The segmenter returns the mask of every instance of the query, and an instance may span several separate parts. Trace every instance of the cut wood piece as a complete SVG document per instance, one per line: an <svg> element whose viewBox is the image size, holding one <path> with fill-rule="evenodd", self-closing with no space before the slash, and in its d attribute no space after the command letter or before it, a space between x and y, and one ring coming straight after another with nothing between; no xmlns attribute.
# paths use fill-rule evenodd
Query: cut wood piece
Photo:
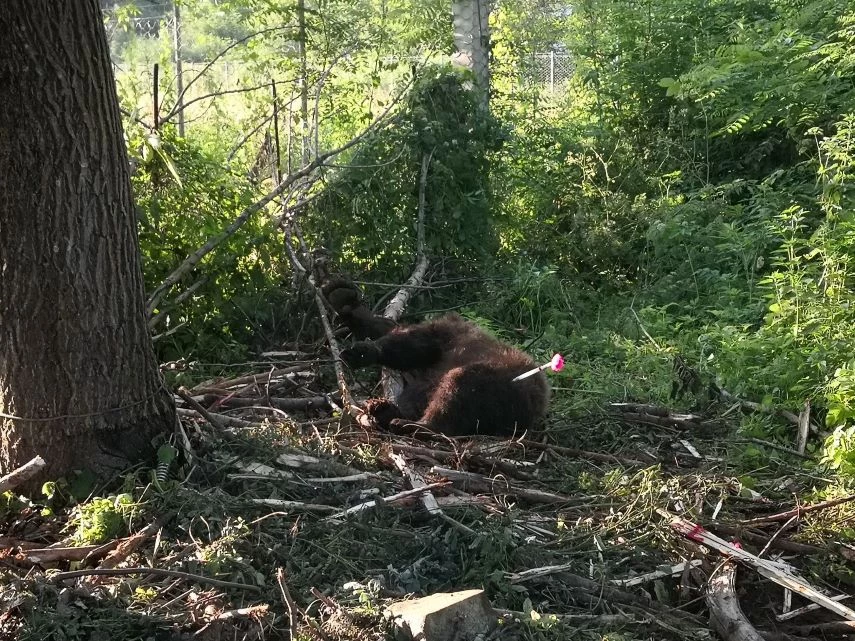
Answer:
<svg viewBox="0 0 855 641"><path fill-rule="evenodd" d="M439 593L417 599L395 603L386 608L385 616L392 620L396 638L406 641L448 641L454 639L473 639L482 637L492 631L498 624L498 614L492 607L483 590L476 589L457 592Z"/></svg>
<svg viewBox="0 0 855 641"><path fill-rule="evenodd" d="M736 566L732 561L726 561L710 580L707 585L706 602L710 612L710 619L712 625L725 641L764 641L764 637L751 625L741 609L735 588Z"/></svg>

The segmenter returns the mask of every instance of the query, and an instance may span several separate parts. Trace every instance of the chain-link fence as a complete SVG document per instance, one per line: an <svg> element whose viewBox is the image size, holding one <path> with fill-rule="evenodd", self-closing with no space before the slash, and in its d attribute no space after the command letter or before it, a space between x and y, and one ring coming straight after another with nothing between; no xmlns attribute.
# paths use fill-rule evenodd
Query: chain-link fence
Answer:
<svg viewBox="0 0 855 641"><path fill-rule="evenodd" d="M535 53L533 57L529 80L535 84L542 87L552 93L556 93L562 90L565 84L571 77L574 72L574 67L571 57L565 53L552 51L544 53Z"/></svg>

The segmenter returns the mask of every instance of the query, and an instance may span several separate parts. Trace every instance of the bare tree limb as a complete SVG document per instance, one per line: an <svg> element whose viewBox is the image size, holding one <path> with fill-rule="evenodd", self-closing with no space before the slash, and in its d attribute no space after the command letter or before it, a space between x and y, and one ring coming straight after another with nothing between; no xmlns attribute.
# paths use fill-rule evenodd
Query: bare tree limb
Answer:
<svg viewBox="0 0 855 641"><path fill-rule="evenodd" d="M201 287L208 281L208 276L203 276L196 281L187 288L173 300L172 304L176 307L178 306L188 299ZM162 311L149 319L149 329L153 329L162 321L165 315Z"/></svg>
<svg viewBox="0 0 855 641"><path fill-rule="evenodd" d="M299 610L292 597L285 581L285 574L284 569L280 567L277 571L276 575L284 603L288 612L290 636L289 637L292 641L298 639L299 625L296 614Z"/></svg>
<svg viewBox="0 0 855 641"><path fill-rule="evenodd" d="M184 111L191 105L206 100L232 94L247 93L269 88L269 82L253 86L231 89L221 89L196 97L182 105L180 111ZM159 121L160 125L166 122L166 118L161 118ZM279 82L289 82L287 80ZM177 114L177 111L171 116Z"/></svg>
<svg viewBox="0 0 855 641"><path fill-rule="evenodd" d="M328 316L323 297L312 276L298 258L291 242L291 228L297 224L293 222L285 225L286 240L285 244L295 271L301 274L312 290L318 311L330 348L339 389L341 394L344 410L350 413L355 412L351 393L347 384L341 360L341 352Z"/></svg>
<svg viewBox="0 0 855 641"><path fill-rule="evenodd" d="M280 30L293 29L295 25L279 25L281 26L272 27L255 32L233 42L226 47L212 58L208 62L183 88L176 100L176 106L171 109L163 118L160 122L164 122L177 114L179 110L186 108L188 103L183 103L184 97L191 86L197 81L222 57L232 49L241 44L255 37Z"/></svg>
<svg viewBox="0 0 855 641"><path fill-rule="evenodd" d="M421 167L417 227L417 256L416 265L410 277L386 307L383 316L397 322L403 312L414 288L421 284L428 266L425 244L425 213L426 189L429 166L433 155L433 151L429 154L423 154Z"/></svg>
<svg viewBox="0 0 855 641"><path fill-rule="evenodd" d="M231 162L237 153L249 140L253 136L265 126L274 118L272 113L263 118L260 123L253 128L241 137L238 141L232 148L227 156L226 160L227 164Z"/></svg>
<svg viewBox="0 0 855 641"><path fill-rule="evenodd" d="M417 258L415 267L410 277L384 309L383 316L394 321L399 320L415 287L421 285L427 270L429 262L426 252L425 243L425 207L428 171L433 153L433 149L430 154L423 154L422 158L420 179L417 227ZM400 373L384 368L381 379L382 388L385 396L391 399L397 399L403 391L403 380Z"/></svg>

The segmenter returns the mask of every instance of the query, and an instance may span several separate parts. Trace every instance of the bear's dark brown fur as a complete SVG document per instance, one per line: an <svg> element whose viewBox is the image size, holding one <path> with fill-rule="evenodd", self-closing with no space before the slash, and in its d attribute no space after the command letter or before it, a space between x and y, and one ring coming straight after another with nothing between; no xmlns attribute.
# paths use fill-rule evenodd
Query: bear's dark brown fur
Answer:
<svg viewBox="0 0 855 641"><path fill-rule="evenodd" d="M390 320L372 315L357 299L339 292L339 299L348 301L348 310L342 321L349 326L349 320L357 318L356 326L362 335L380 335L376 340L359 342L342 352L342 359L352 367L380 365L402 372L405 385L396 404L384 399L372 399L365 408L378 425L385 428L402 423L415 422L448 435L488 434L493 435L518 434L537 425L545 415L550 394L548 383L543 372L514 383L514 377L535 367L535 363L523 352L492 337L475 325L456 314L450 314L420 324L390 327Z"/></svg>

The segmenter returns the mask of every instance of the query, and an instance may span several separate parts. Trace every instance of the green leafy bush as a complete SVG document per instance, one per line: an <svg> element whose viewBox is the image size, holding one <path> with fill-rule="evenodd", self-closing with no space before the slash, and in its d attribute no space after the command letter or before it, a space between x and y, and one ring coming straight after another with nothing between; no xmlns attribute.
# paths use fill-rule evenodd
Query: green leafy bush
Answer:
<svg viewBox="0 0 855 641"><path fill-rule="evenodd" d="M431 157L426 188L425 224L428 254L452 258L487 257L495 247L491 216L491 189L489 179L489 154L502 142L502 133L496 122L480 108L476 96L464 87L465 76L446 67L426 70L408 95L405 104L391 125L359 147L345 166L329 177L327 186L310 208L303 228L316 242L330 248L346 267L388 278L399 278L410 269L416 252L416 232L421 165L424 157Z"/></svg>
<svg viewBox="0 0 855 641"><path fill-rule="evenodd" d="M81 504L75 508L75 514L69 522L69 527L75 529L74 540L80 545L91 545L105 542L127 534L129 520L136 514L138 507L131 495L127 494L102 498L97 497L86 503Z"/></svg>

